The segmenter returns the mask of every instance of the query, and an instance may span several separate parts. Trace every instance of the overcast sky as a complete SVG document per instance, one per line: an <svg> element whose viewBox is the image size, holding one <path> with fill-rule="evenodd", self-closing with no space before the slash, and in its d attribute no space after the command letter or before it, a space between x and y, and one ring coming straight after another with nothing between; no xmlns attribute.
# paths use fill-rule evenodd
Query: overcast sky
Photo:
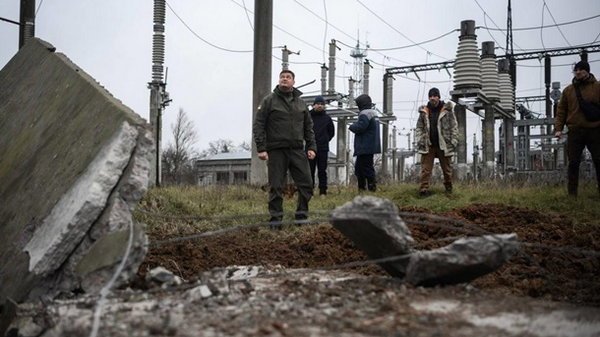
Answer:
<svg viewBox="0 0 600 337"><path fill-rule="evenodd" d="M434 0L428 1L354 0L275 0L273 14L273 87L281 67L281 45L301 54L290 56L290 67L296 74L296 85L316 80L314 84L301 88L309 96L320 91L320 64L328 62L328 44L331 39L338 39L336 91L347 93L349 76L353 76L354 68L350 45L369 43L368 58L371 62L370 93L378 107L382 108L382 80L385 68L446 61L456 58L459 32L460 20L476 20L478 47L485 41L496 41L496 55L505 55L505 32L485 30L485 27L506 29L507 1L493 0ZM166 21L166 52L165 65L168 69L167 89L173 101L164 114L164 146L171 142L171 127L179 108L183 108L194 123L198 135L197 150L206 149L210 141L227 138L237 144L251 139L252 97L253 0L200 1L196 0L169 0ZM97 80L126 105L147 119L149 114L149 91L146 84L151 80L151 64L153 1L129 0L77 1L37 0L36 36L49 42ZM514 47L515 52L567 47L600 42L600 0L522 0L512 2ZM417 106L425 101L429 87L438 86L445 100L453 87L452 78L443 70L395 77L393 97L398 132L405 133L415 126ZM519 62L516 96L544 95L543 59ZM18 50L18 26L0 20L0 66L4 66ZM553 58L552 80L561 82L563 89L570 81L572 64L580 60L577 55ZM20 0L1 0L0 17L18 21ZM468 112L468 149L472 148L473 132L481 142L479 116ZM589 54L592 72L600 75L600 53ZM561 26L524 30L517 29L566 23L595 16L599 17ZM445 37L413 48L391 49L437 38L447 33ZM543 104L532 104L532 110L544 113ZM406 147L406 137L398 137L398 147Z"/></svg>

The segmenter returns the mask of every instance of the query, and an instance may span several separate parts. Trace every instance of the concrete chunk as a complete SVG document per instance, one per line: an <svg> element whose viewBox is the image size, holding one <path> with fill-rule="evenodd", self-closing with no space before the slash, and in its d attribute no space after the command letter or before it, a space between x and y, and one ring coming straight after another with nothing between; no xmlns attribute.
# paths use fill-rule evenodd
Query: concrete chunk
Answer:
<svg viewBox="0 0 600 337"><path fill-rule="evenodd" d="M489 235L478 237L462 238L445 247L429 251L416 251L411 248L413 239L407 226L398 214L398 210L391 201L371 196L358 196L354 200L339 207L333 212L332 218L333 226L341 232L372 259L402 256L396 260L380 264L391 276L402 278L412 284L426 286L440 285L467 282L492 271L504 264L519 248L516 234Z"/></svg>
<svg viewBox="0 0 600 337"><path fill-rule="evenodd" d="M63 54L57 53L52 45L34 37L0 70L0 201L0 237L5 243L0 246L0 306L12 300L18 303L28 299L51 298L57 293L81 289L94 293L113 275L117 265L121 262L129 238L129 228L134 227L133 245L118 283L126 282L144 259L146 238L143 225L135 223L131 213L147 189L153 145L149 126L140 116L124 105Z"/></svg>
<svg viewBox="0 0 600 337"><path fill-rule="evenodd" d="M413 239L407 226L399 216L397 207L390 201L372 196L358 196L353 200L335 209L332 215L333 226L351 240L360 249L373 259L406 254L412 251L411 246ZM408 262L408 258L402 261L395 261L391 263L380 263L381 267L395 277L404 277L404 267Z"/></svg>
<svg viewBox="0 0 600 337"><path fill-rule="evenodd" d="M46 275L60 266L77 245L105 207L109 195L116 184L130 158L131 154L136 143L137 133L135 128L124 122L116 134L102 150L70 189L66 192L40 227L34 232L33 236L24 249L30 256L29 270L39 275Z"/></svg>
<svg viewBox="0 0 600 337"><path fill-rule="evenodd" d="M503 265L519 248L516 233L511 234L489 235L477 237L462 238L445 247L429 251L417 251L411 255L405 280L411 284L425 286L452 284L467 282L493 271Z"/></svg>

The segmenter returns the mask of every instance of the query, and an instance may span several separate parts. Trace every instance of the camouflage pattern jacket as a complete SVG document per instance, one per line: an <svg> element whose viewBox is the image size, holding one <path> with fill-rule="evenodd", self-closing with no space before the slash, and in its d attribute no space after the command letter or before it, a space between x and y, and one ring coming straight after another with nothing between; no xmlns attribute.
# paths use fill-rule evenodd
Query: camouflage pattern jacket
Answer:
<svg viewBox="0 0 600 337"><path fill-rule="evenodd" d="M444 104L439 114L437 126L439 137L439 145L441 150L443 150L446 157L454 155L458 142L458 123L453 111L453 104L450 102ZM419 107L419 115L415 132L416 144L416 149L419 153L424 154L428 153L431 145L430 134L430 123L429 118L430 112L426 105Z"/></svg>

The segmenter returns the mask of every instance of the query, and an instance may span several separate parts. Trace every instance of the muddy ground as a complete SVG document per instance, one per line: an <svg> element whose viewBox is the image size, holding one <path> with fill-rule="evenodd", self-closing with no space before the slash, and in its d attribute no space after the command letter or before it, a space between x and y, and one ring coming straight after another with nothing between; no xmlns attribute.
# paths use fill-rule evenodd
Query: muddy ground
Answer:
<svg viewBox="0 0 600 337"><path fill-rule="evenodd" d="M449 244L441 239L462 234L447 225L466 231L471 235L479 235L483 232L500 233L516 232L522 243L527 244L502 268L471 283L472 287L500 295L506 294L595 306L600 306L600 226L593 224L580 224L561 216L552 216L529 209L502 205L474 205L437 215L461 221L468 225L458 225L447 220L432 220L424 215L432 213L425 209L406 208L400 209L403 219L409 224L417 249L429 249ZM215 268L236 265L279 265L289 268L318 268L368 259L362 252L354 248L353 244L328 224L306 226L301 230L292 227L270 236L250 235L245 231L238 231L193 241L188 241L151 248L139 272L141 277L151 268L162 265L188 281L196 280L200 272ZM364 275L385 275L384 271L374 264L345 270ZM151 241L167 239L150 232ZM443 226L415 224L415 222L437 223ZM264 229L255 228L248 231L259 231ZM137 286L144 288L144 283L140 282ZM551 249L544 246L556 247L561 249Z"/></svg>
<svg viewBox="0 0 600 337"><path fill-rule="evenodd" d="M368 265L347 269L326 269L332 265L365 260L366 256L329 224L284 227L283 231L271 231L262 227L152 247L139 271L137 280L129 287L114 289L103 306L95 295L85 295L19 305L9 336L33 337L92 336L93 326L98 327L97 336L123 337L178 336L282 336L316 337L343 336L347 337L388 336L420 337L429 336L600 337L600 225L584 224L526 209L499 205L473 205L443 214L444 220L434 220L426 209L404 208L399 211L410 227L417 249L429 249L448 244L447 238L462 235L461 230L470 235L516 232L524 245L503 268L467 284L432 288L414 287L388 275L376 265ZM146 272L159 264L185 279L180 285L145 281ZM168 239L151 230L149 234L153 242Z"/></svg>

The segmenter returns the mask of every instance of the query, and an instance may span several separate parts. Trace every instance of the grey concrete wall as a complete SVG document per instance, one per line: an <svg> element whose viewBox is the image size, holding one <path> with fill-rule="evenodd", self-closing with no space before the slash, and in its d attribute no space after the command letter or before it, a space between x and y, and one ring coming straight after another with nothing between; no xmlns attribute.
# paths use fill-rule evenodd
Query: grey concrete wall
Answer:
<svg viewBox="0 0 600 337"><path fill-rule="evenodd" d="M53 46L39 39L32 39L18 52L0 72L0 239L0 306L8 298L18 302L26 299L81 287L89 291L97 291L123 256L131 225L135 228L134 247L123 278L134 273L145 253L145 235L142 226L133 222L130 212L146 191L153 145L148 126L144 120L124 105L63 54L54 52Z"/></svg>

